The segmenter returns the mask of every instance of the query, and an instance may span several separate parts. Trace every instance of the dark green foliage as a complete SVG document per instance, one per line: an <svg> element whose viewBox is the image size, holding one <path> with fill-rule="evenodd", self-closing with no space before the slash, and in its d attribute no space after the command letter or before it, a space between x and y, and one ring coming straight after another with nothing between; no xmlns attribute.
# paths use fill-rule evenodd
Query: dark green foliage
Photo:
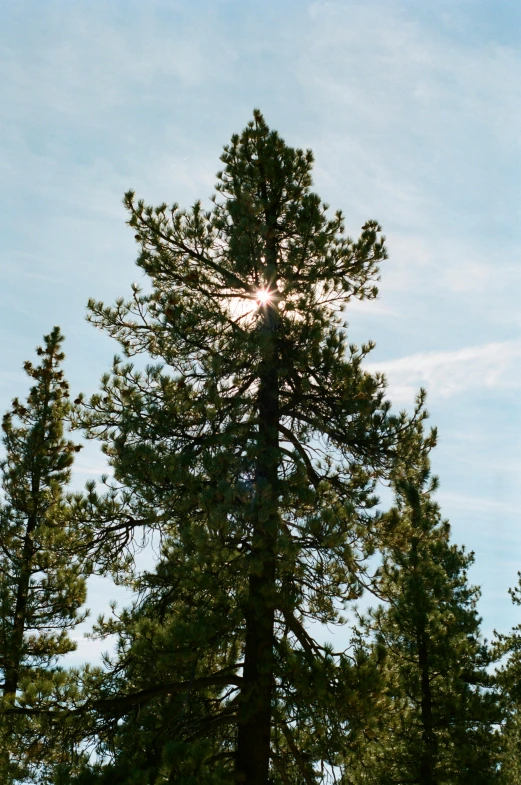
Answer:
<svg viewBox="0 0 521 785"><path fill-rule="evenodd" d="M60 367L64 356L61 350L62 337L57 327L45 339L45 346L36 350L42 361L36 367L28 361L23 368L34 383L25 404L16 399L2 421L5 457L1 464L3 499L0 509L0 671L2 680L3 710L37 704L63 683L64 677L57 665L60 656L76 648L68 632L85 617L78 612L85 599L85 583L79 564L74 558L74 543L78 540L68 521L63 489L69 479L74 454L79 448L64 437L64 419L69 412L68 387ZM37 723L28 723L25 717L8 713L1 717L3 782L22 775L32 759L39 760L42 743Z"/></svg>
<svg viewBox="0 0 521 785"><path fill-rule="evenodd" d="M473 558L449 543L449 528L432 499L427 456L436 436L424 436L423 392L412 415L392 414L382 375L367 373L362 366L373 345L349 346L343 314L352 299L375 298L379 263L387 257L379 225L368 220L356 242L345 235L341 212L328 218L328 209L311 190L312 152L292 149L256 113L246 129L225 147L212 208L148 207L128 192L125 202L140 250L138 265L147 277L146 291L134 285L129 302L90 303L90 320L118 341L127 359L117 357L97 396L78 400L74 416L89 438L100 439L114 474L104 493L90 483L85 494L62 497L75 447L64 439L62 421L69 413L66 385L59 370L61 337L57 331L47 338L41 368L26 367L37 382L25 408L17 402L4 423L7 457L0 537L8 561L1 587L4 690L2 729L10 752L16 739L37 744L24 761L42 784L180 785L309 785L334 781L352 785L493 783L495 768L493 723L500 717L486 668L491 660L479 636L475 589L467 585L466 570ZM62 673L56 659L73 646L66 631L77 622L85 588L78 561L80 554L86 568L110 575L135 592L132 607L98 620L94 635L116 637L116 650L100 667ZM363 620L347 651L335 651L313 636L324 625L346 624L341 614L368 589L388 602ZM380 481L395 486L397 507L385 515L378 511L376 493ZM134 549L152 541L157 563L140 573L133 559ZM38 631L38 650L27 632Z"/></svg>
<svg viewBox="0 0 521 785"><path fill-rule="evenodd" d="M467 583L467 571L474 557L451 543L449 523L441 519L439 509L430 496L438 484L429 478L428 460L425 454L422 463L415 471L410 468L394 482L398 506L388 515L391 537L384 551L381 591L389 603L370 612L359 629L361 645L373 638L376 652L386 651L385 666L388 684L388 704L382 715L378 732L362 746L362 752L347 765L344 783L420 783L424 785L466 785L497 782L497 737L495 726L501 719L498 697L487 669L491 662L491 655L479 632L480 620L475 609L480 591Z"/></svg>
<svg viewBox="0 0 521 785"><path fill-rule="evenodd" d="M497 658L503 661L496 674L496 682L501 694L504 713L504 721L501 729L500 744L500 768L501 774L500 781L501 785L517 785L521 780L521 625L516 625L508 635L496 633L495 649ZM513 602L517 605L521 605L521 573L518 573L519 579L518 586L509 591Z"/></svg>
<svg viewBox="0 0 521 785"><path fill-rule="evenodd" d="M111 307L90 303L91 320L119 341L126 356L144 354L155 362L141 371L117 358L97 395L78 414L90 437L102 438L119 489L103 500L92 491L84 512L104 521L92 535L108 569L125 571L110 554L118 551L135 529L160 531L165 547L159 571L138 584L143 598L119 631L125 643L114 666L115 691L120 693L129 728L152 722L169 727L168 759L197 735L193 781L208 782L220 770L252 785L266 785L271 751L274 777L314 781L318 765L333 763L343 740L371 711L352 686L359 678L358 663L320 647L309 633L308 622L339 623L342 605L359 595L370 580L367 560L380 543L379 515L374 512L376 483L391 474L397 460L411 448L424 416L421 399L413 418L393 415L384 397L384 378L366 373L361 364L372 346L348 347L340 313L352 298L374 298L378 264L386 255L378 224L367 221L357 242L345 237L342 214L327 218L327 207L310 191L312 154L288 147L256 111L253 122L225 148L213 209L206 213L198 202L190 212L164 205L154 210L128 193L125 200L141 251L138 264L151 281L149 294L134 287L131 300ZM140 690L164 690L164 683L190 684L183 698L129 697L136 672ZM141 667L139 653L152 646L159 669ZM122 507L112 520L105 510L118 499ZM166 781L182 781L172 762ZM129 758L126 744L115 761ZM179 702L186 704L179 726ZM138 707L140 721L130 726ZM208 680L217 680L208 694Z"/></svg>

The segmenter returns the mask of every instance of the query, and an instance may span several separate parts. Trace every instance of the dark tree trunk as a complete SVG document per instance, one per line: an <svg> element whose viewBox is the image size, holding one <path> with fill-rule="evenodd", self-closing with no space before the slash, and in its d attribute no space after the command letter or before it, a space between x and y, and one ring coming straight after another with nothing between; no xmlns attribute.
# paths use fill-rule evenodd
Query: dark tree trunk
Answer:
<svg viewBox="0 0 521 785"><path fill-rule="evenodd" d="M261 368L258 398L258 455L256 473L256 503L252 541L247 606L245 610L245 641L243 675L244 683L239 700L237 753L236 758L236 781L249 785L267 785L269 776L271 716L272 709L274 653L274 622L276 598L276 549L279 524L278 497L279 434L279 393L277 331L279 318L275 303L264 306L264 322L262 333L264 359ZM270 282L275 280L275 247L267 239L267 277Z"/></svg>
<svg viewBox="0 0 521 785"><path fill-rule="evenodd" d="M274 615L276 584L276 547L278 524L277 476L278 472L278 400L276 371L266 375L259 391L259 434L260 450L256 482L257 505L252 542L248 603L245 612L245 645L243 675L244 683L240 698L237 758L237 780L250 785L266 785L268 778L270 751L271 708L273 685L273 661Z"/></svg>
<svg viewBox="0 0 521 785"><path fill-rule="evenodd" d="M31 516L27 525L22 556L22 564L17 588L14 618L6 668L3 692L4 696L15 696L18 688L20 663L21 659L29 595L29 589L34 553L33 535L37 525L36 516Z"/></svg>
<svg viewBox="0 0 521 785"><path fill-rule="evenodd" d="M32 564L34 553L33 533L36 527L36 515L29 519L24 542L22 558L22 566L16 594L16 601L12 633L7 654L4 677L3 696L15 699L20 677L20 669L28 603L30 579L32 572ZM8 747L0 752L0 775L5 777L8 782L10 777L9 773L11 757ZM11 719L7 718L4 729L7 739L12 732Z"/></svg>
<svg viewBox="0 0 521 785"><path fill-rule="evenodd" d="M41 474L41 470L38 466L32 471L30 498L25 500L27 505L27 525L24 538L19 576L16 588L16 597L12 630L7 648L6 664L4 674L3 696L15 700L20 680L20 666L23 655L24 634L26 629L29 600L30 581L33 573L33 564L36 550L34 538L38 524ZM47 418L49 410L50 382L49 376L44 392L42 414L42 421L43 425L40 431L40 437L34 449L35 456L39 455L39 448L45 441ZM0 755L0 772L7 780L10 776L9 772L11 755L7 748ZM11 734L11 719L5 725L5 739Z"/></svg>
<svg viewBox="0 0 521 785"><path fill-rule="evenodd" d="M432 710L432 698L429 668L429 652L426 611L423 605L425 599L418 595L416 638L420 676L421 705L422 747L420 758L420 785L436 785L435 772L436 748L436 740L434 732ZM414 538L412 544L412 560L416 574L419 575L421 570L418 554L418 540ZM412 520L416 521L418 514L416 509ZM417 592L421 583L421 577L417 582Z"/></svg>
<svg viewBox="0 0 521 785"><path fill-rule="evenodd" d="M428 649L425 631L421 630L417 640L421 682L421 713L423 748L420 763L420 785L436 785L435 772L436 741L433 728L432 705L432 698L430 685L428 655Z"/></svg>

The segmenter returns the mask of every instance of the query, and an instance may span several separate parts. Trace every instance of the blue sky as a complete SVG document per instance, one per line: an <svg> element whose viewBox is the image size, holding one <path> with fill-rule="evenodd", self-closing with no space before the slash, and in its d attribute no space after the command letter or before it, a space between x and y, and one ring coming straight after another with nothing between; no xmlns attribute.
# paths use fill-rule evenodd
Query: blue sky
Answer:
<svg viewBox="0 0 521 785"><path fill-rule="evenodd" d="M521 314L518 303L521 286L521 48L521 5L513 0L362 1L242 0L124 0L4 0L0 30L0 341L0 412L27 389L21 365L54 323L66 332L66 370L73 392L93 392L117 347L83 321L88 296L111 302L141 276L134 264L136 249L120 199L130 187L151 203L176 201L185 206L212 193L222 145L246 124L256 106L291 145L314 149L316 191L335 209L343 209L349 234L356 234L367 217L377 218L385 229L390 257L383 267L380 296L377 302L354 306L347 315L352 341L377 340L370 366L388 373L390 396L397 408L409 407L420 384L428 389L431 420L441 434L433 463L442 485L437 499L452 524L454 540L475 551L476 565L469 576L484 589L481 610L487 635L494 626L504 631L520 620L506 593L521 566L521 503L518 492L521 469ZM102 458L91 447L78 456L75 483L103 472ZM96 613L116 589L100 581L93 583L90 603ZM77 657L93 656L94 644L82 644Z"/></svg>

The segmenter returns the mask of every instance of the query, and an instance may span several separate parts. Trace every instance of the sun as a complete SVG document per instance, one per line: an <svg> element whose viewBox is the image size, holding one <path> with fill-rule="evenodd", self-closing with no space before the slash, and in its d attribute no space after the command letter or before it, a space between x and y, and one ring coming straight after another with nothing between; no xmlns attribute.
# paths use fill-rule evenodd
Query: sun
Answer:
<svg viewBox="0 0 521 785"><path fill-rule="evenodd" d="M271 293L268 289L264 288L257 291L255 298L259 304L259 306L263 306L267 305L271 298Z"/></svg>

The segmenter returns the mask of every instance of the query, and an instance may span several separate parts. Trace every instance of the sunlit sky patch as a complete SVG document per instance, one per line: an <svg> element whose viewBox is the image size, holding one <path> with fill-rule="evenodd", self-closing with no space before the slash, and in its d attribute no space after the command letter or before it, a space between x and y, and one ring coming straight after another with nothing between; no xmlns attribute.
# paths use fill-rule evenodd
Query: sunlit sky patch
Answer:
<svg viewBox="0 0 521 785"><path fill-rule="evenodd" d="M397 408L411 407L417 388L426 386L431 420L441 433L433 468L440 477L439 503L452 524L454 540L476 552L471 580L482 585L484 630L506 629L520 619L507 594L521 566L520 500L521 444L520 284L521 211L521 4L486 0L250 0L195 0L105 1L30 0L3 4L0 37L1 208L0 213L0 334L3 349L0 389L0 410L27 388L21 365L53 324L60 324L66 336L66 371L74 393L92 393L118 347L83 321L88 296L108 302L127 294L140 273L134 264L136 248L120 199L130 187L149 203L176 202L185 207L212 195L222 145L245 126L256 106L291 145L314 149L314 186L322 199L345 214L347 232L355 237L366 219L375 218L384 226L390 258L382 266L379 300L348 306L349 342L377 341L369 365L388 374L389 394ZM91 444L78 457L76 483L105 470L102 458ZM92 584L93 619L117 588ZM258 312L260 299L232 305Z"/></svg>

